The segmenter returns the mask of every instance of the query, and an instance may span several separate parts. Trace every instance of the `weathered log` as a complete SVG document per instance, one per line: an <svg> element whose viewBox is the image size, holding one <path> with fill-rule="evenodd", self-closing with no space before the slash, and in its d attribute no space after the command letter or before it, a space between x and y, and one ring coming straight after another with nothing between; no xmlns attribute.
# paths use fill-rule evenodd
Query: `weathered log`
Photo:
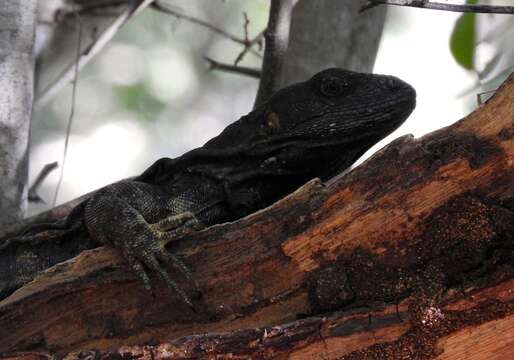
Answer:
<svg viewBox="0 0 514 360"><path fill-rule="evenodd" d="M514 348L514 318L513 311L514 292L505 290L514 288L514 279L501 285L467 293L463 296L474 300L456 300L451 292L444 297L452 300L438 308L426 308L418 324L412 324L407 304L389 306L379 311L361 310L350 312L337 312L325 317L313 317L278 326L259 329L249 329L221 334L206 334L186 337L158 345L124 347L111 351L93 351L69 354L68 359L78 359L87 354L96 359L111 360L123 358L154 359L198 359L202 358L223 359L348 359L365 359L390 360L428 358L453 360L482 359L510 359Z"/></svg>
<svg viewBox="0 0 514 360"><path fill-rule="evenodd" d="M100 248L86 251L77 257L50 269L0 303L0 352L46 351L59 356L67 354L72 358L81 352L95 349L94 355L107 358L140 354L162 358L205 356L276 357L291 355L297 358L352 359L462 359L504 359L507 350L513 347L514 329L514 75L510 76L495 96L466 118L453 125L418 139L401 137L355 169L325 184L313 180L288 197L266 209L236 222L215 226L172 244L169 250L179 252L193 271L204 293L193 312L156 280L157 295L153 299L129 272L115 250ZM177 275L179 282L187 289L188 285ZM394 303L400 303L397 317Z"/></svg>

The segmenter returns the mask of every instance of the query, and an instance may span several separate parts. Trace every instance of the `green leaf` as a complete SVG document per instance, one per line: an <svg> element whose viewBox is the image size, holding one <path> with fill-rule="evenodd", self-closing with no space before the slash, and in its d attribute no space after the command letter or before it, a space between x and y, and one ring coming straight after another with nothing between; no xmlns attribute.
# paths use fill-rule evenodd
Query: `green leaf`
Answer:
<svg viewBox="0 0 514 360"><path fill-rule="evenodd" d="M476 15L473 13L465 13L458 18L452 33L450 40L450 48L453 56L457 63L469 70L474 69L475 42L476 28ZM475 4L477 0L468 0L467 4Z"/></svg>

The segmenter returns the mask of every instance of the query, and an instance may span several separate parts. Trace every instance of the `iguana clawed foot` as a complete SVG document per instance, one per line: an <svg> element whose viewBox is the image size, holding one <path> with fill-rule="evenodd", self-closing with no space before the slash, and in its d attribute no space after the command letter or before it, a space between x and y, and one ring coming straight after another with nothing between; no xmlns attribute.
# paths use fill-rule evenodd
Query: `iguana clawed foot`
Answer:
<svg viewBox="0 0 514 360"><path fill-rule="evenodd" d="M178 268L194 286L195 290L195 297L200 294L200 290L196 281L187 267L179 258L167 251L165 247L167 243L185 235L204 228L204 227L194 216L191 212L185 212L180 214L170 216L154 224L147 224L149 231L144 237L138 237L138 241L128 241L122 244L122 249L125 254L130 266L143 283L145 288L152 293L152 288L150 280L145 268L155 272L163 279L170 288L177 292L184 301L191 307L194 307L191 299L177 284L170 276L162 264Z"/></svg>
<svg viewBox="0 0 514 360"><path fill-rule="evenodd" d="M122 251L123 255L135 273L142 281L147 290L152 291L152 285L146 270L157 273L166 283L169 287L178 293L185 303L193 307L191 299L177 284L169 275L166 266L173 266L183 273L194 286L195 290L195 296L199 294L198 286L190 271L181 260L167 251L165 247L167 243L204 227L197 219L192 212L186 211L175 213L170 211L167 216L160 218L144 209L158 209L161 204L157 201L153 203L148 201L148 194L156 190L151 185L133 182L121 182L107 187L88 200L85 209L85 224L91 237L101 243L114 246ZM151 219L160 219L153 223L149 223L142 214Z"/></svg>

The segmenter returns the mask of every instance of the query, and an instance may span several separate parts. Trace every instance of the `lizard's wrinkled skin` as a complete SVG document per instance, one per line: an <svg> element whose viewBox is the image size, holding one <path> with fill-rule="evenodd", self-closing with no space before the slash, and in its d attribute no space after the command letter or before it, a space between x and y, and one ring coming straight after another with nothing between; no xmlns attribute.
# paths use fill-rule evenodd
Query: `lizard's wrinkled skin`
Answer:
<svg viewBox="0 0 514 360"><path fill-rule="evenodd" d="M147 290L152 286L146 271L156 272L192 307L191 297L178 287L168 274L163 265L177 266L185 276L191 277L186 266L164 248L165 244L193 231L218 223L235 220L273 203L314 177L326 179L349 167L368 149L403 123L415 107L415 91L411 86L394 77L351 72L338 69L328 69L317 74L308 81L290 86L279 91L260 107L230 125L219 135L200 148L191 151L176 159L160 159L134 180L119 182L102 188L76 208L65 221L56 224L40 226L17 238L7 239L0 243L0 292L6 294L34 277L43 266L33 259L36 265L24 266L24 258L17 255L16 247L36 247L43 233L48 238L62 239L78 232L86 233L94 245L108 244L120 249L131 267L142 280Z"/></svg>

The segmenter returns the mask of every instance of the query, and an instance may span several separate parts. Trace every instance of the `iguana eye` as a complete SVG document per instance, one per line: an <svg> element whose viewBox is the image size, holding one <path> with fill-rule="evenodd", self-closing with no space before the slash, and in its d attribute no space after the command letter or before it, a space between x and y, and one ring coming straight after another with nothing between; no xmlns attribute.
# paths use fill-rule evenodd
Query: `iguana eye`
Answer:
<svg viewBox="0 0 514 360"><path fill-rule="evenodd" d="M335 97L340 96L348 85L345 81L337 77L333 77L322 78L320 86L320 90L321 94L327 97Z"/></svg>

